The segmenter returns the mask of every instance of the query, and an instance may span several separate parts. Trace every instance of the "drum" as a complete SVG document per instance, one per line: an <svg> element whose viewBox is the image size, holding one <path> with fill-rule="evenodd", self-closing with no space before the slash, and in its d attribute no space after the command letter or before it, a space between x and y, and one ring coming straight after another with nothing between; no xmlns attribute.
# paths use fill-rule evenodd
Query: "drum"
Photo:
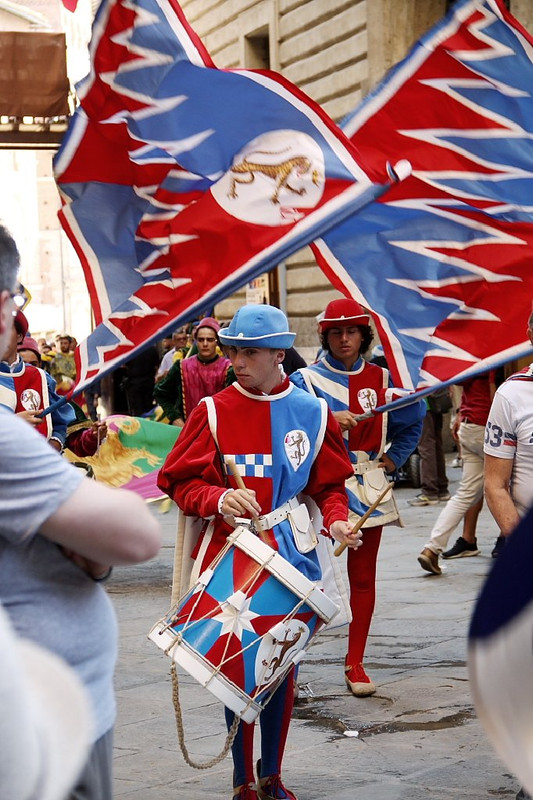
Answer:
<svg viewBox="0 0 533 800"><path fill-rule="evenodd" d="M148 637L202 685L246 722L253 722L290 668L301 660L314 635L335 616L339 609L317 586L247 528L240 526L229 536L225 547L192 588L165 617L155 624Z"/></svg>

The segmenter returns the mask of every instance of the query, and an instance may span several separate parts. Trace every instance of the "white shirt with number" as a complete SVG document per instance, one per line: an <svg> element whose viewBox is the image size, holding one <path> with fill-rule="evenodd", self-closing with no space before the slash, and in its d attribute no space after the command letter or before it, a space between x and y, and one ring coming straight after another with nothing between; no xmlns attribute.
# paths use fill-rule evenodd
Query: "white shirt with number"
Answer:
<svg viewBox="0 0 533 800"><path fill-rule="evenodd" d="M511 495L519 513L522 517L533 503L533 364L525 370L512 376L499 387L494 397L486 424L484 450L485 454L504 459L514 459L510 485Z"/></svg>

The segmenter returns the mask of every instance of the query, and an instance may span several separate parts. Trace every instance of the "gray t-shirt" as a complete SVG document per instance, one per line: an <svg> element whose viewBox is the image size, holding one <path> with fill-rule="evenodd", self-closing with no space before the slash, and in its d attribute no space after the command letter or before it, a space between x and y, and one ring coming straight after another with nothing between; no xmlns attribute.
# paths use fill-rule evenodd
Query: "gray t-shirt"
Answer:
<svg viewBox="0 0 533 800"><path fill-rule="evenodd" d="M58 455L43 438L12 413L0 407L0 599L18 633L37 642L63 657L76 671L91 695L95 719L95 740L111 729L115 719L115 703L113 689L113 677L117 647L117 629L114 611L105 590L64 555L59 547L38 533L41 524L52 515L87 477ZM77 525L73 516L72 525Z"/></svg>

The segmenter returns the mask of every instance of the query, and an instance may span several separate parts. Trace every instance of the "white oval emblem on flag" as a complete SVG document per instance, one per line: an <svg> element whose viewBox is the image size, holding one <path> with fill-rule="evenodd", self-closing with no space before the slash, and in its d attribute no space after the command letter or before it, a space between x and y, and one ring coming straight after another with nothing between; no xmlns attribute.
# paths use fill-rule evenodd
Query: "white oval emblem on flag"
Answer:
<svg viewBox="0 0 533 800"><path fill-rule="evenodd" d="M235 157L232 165L224 175L212 186L210 191L215 199L226 212L239 219L259 225L274 226L293 224L305 215L303 209L314 209L320 201L324 190L325 172L324 156L320 146L307 134L293 130L274 130L257 137L246 145Z"/></svg>
<svg viewBox="0 0 533 800"><path fill-rule="evenodd" d="M310 443L308 435L304 431L295 429L287 433L284 440L285 451L294 470L296 471L306 459L310 452Z"/></svg>
<svg viewBox="0 0 533 800"><path fill-rule="evenodd" d="M360 405L364 412L368 412L373 410L377 405L377 394L375 390L371 388L365 388L359 390L357 395L358 401Z"/></svg>

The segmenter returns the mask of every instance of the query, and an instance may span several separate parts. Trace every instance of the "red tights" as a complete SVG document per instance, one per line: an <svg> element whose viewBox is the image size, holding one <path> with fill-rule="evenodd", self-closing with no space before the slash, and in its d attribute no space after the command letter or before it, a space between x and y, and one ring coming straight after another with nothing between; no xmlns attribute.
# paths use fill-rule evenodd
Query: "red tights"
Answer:
<svg viewBox="0 0 533 800"><path fill-rule="evenodd" d="M375 591L377 558L382 532L382 526L364 529L363 534L363 545L355 550L351 548L348 551L348 561L347 565L350 590L350 606L353 619L349 626L348 649L346 664L351 666L362 663L367 639L375 604Z"/></svg>

